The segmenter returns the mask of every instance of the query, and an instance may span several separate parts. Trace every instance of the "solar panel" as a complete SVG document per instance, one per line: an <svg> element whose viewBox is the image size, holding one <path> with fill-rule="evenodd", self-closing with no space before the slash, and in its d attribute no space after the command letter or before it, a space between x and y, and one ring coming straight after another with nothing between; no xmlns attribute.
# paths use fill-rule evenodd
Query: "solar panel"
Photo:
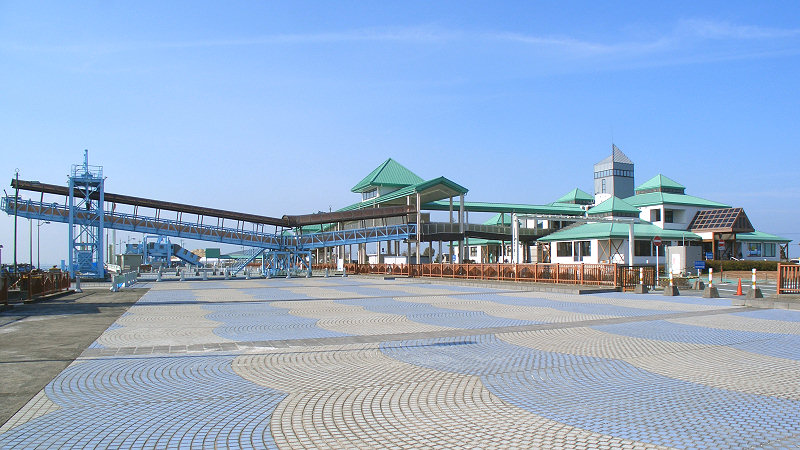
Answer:
<svg viewBox="0 0 800 450"><path fill-rule="evenodd" d="M735 233L742 232L755 231L742 208L726 208L724 209L702 210L697 213L688 227L692 232L701 231L717 231Z"/></svg>

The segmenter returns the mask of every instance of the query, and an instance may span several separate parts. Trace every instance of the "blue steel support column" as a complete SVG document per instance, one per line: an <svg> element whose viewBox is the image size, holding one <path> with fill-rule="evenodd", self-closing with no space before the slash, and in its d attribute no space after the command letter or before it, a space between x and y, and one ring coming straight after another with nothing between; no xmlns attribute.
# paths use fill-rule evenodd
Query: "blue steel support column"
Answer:
<svg viewBox="0 0 800 450"><path fill-rule="evenodd" d="M83 165L72 165L69 181L69 221L70 225L69 236L69 263L70 271L74 274L81 272L94 278L104 278L105 274L103 254L104 206L104 182L101 166L88 166L88 150L86 150ZM98 197L97 202L91 198L95 193ZM84 218L77 222L78 214ZM76 198L76 189L80 196ZM79 228L76 236L75 227Z"/></svg>

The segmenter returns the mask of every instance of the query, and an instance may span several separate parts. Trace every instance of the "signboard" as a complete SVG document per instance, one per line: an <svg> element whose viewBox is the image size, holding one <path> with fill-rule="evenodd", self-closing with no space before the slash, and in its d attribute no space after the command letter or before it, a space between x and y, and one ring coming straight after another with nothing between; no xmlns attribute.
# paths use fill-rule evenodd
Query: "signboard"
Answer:
<svg viewBox="0 0 800 450"><path fill-rule="evenodd" d="M706 252L705 255L705 259L708 260L713 260L713 252Z"/></svg>
<svg viewBox="0 0 800 450"><path fill-rule="evenodd" d="M662 244L662 240L660 236L655 236L653 239L653 243L655 246L659 246Z"/></svg>
<svg viewBox="0 0 800 450"><path fill-rule="evenodd" d="M706 264L705 261L699 260L701 261L697 261L697 259L694 263L694 268L697 270L703 270L706 268Z"/></svg>
<svg viewBox="0 0 800 450"><path fill-rule="evenodd" d="M220 258L221 253L220 252L220 248L206 248L205 257L208 258Z"/></svg>
<svg viewBox="0 0 800 450"><path fill-rule="evenodd" d="M724 251L726 247L726 245L725 241L720 240L718 243L718 248L720 251Z"/></svg>

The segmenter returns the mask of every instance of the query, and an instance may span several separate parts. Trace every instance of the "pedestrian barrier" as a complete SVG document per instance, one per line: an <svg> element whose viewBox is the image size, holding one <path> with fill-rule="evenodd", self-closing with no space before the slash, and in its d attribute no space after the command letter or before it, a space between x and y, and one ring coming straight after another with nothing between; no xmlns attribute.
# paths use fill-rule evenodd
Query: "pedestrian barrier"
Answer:
<svg viewBox="0 0 800 450"><path fill-rule="evenodd" d="M65 272L50 272L38 273L34 272L29 274L8 274L2 278L2 286L0 286L0 302L7 306L9 290L18 290L24 299L31 300L47 295L69 290L70 288L70 280L69 273Z"/></svg>
<svg viewBox="0 0 800 450"><path fill-rule="evenodd" d="M112 282L111 291L118 292L120 288L128 287L136 283L137 275L138 275L136 271L132 271L117 275L112 276Z"/></svg>
<svg viewBox="0 0 800 450"><path fill-rule="evenodd" d="M413 277L427 277L484 280L532 282L562 284L573 284L618 287L632 290L640 281L640 274L644 274L644 284L654 286L655 268L651 266L631 267L614 264L562 264L554 263L510 264L449 264L443 263L435 264L363 264L349 263L344 265L345 272L353 274L370 274L399 275Z"/></svg>
<svg viewBox="0 0 800 450"><path fill-rule="evenodd" d="M800 266L794 265L778 264L777 285L777 294L800 294Z"/></svg>

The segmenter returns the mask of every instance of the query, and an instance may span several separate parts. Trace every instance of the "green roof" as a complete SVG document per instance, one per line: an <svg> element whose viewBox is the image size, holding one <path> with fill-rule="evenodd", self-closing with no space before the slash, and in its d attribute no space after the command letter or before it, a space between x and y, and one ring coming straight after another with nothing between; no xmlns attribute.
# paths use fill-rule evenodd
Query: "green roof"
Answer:
<svg viewBox="0 0 800 450"><path fill-rule="evenodd" d="M495 245L501 245L501 242L497 240L491 240L479 238L470 238L468 239L469 243L469 246L474 246ZM465 245L466 247L466 242Z"/></svg>
<svg viewBox="0 0 800 450"><path fill-rule="evenodd" d="M337 211L347 211L367 208L382 204L391 202L419 192L428 191L428 195L432 196L437 200L451 196L468 193L468 189L444 177L439 177L434 179L410 185L389 193L375 197L366 201L358 202L340 209ZM423 202L431 201L423 198ZM422 209L426 209L424 204Z"/></svg>
<svg viewBox="0 0 800 450"><path fill-rule="evenodd" d="M688 195L682 194L659 192L652 192L644 194L637 194L624 200L635 207L640 207L666 204L673 205L696 206L714 208L730 208L730 205L720 203Z"/></svg>
<svg viewBox="0 0 800 450"><path fill-rule="evenodd" d="M576 188L571 191L557 200L557 202L562 203L591 203L595 200L593 196L580 189Z"/></svg>
<svg viewBox="0 0 800 450"><path fill-rule="evenodd" d="M613 196L588 210L586 214L591 216L596 215L600 215L604 214L611 215L618 215L638 217L641 211L627 202L617 197Z"/></svg>
<svg viewBox="0 0 800 450"><path fill-rule="evenodd" d="M558 231L537 240L544 242L616 238L627 239L629 235L629 224L621 223L602 222L598 223L589 223L572 227ZM656 236L660 236L663 240L703 240L700 236L687 231L673 230L666 230L656 226L648 222L634 223L634 239L651 239Z"/></svg>
<svg viewBox="0 0 800 450"><path fill-rule="evenodd" d="M483 223L483 225L500 225L511 226L511 214L498 213L488 220Z"/></svg>
<svg viewBox="0 0 800 450"><path fill-rule="evenodd" d="M412 185L423 182L424 180L394 160L389 158L375 169L351 189L352 192L358 193L366 191L374 187L382 186L401 187Z"/></svg>
<svg viewBox="0 0 800 450"><path fill-rule="evenodd" d="M654 177L639 186L635 188L635 191L659 190L665 188L670 189L681 190L681 191L685 190L685 186L661 174L659 174Z"/></svg>
<svg viewBox="0 0 800 450"><path fill-rule="evenodd" d="M787 243L792 240L784 238L774 235L758 231L746 233L736 233L736 241L749 241L772 242L783 242Z"/></svg>
<svg viewBox="0 0 800 450"><path fill-rule="evenodd" d="M515 212L519 214L543 214L566 215L583 215L583 211L579 205L564 203L553 203L546 205L516 204L512 203L468 202L464 202L465 211L474 212L484 212L507 213ZM449 211L449 201L436 201L421 205L423 210ZM454 201L453 206L454 211L458 211L459 207L458 202Z"/></svg>

